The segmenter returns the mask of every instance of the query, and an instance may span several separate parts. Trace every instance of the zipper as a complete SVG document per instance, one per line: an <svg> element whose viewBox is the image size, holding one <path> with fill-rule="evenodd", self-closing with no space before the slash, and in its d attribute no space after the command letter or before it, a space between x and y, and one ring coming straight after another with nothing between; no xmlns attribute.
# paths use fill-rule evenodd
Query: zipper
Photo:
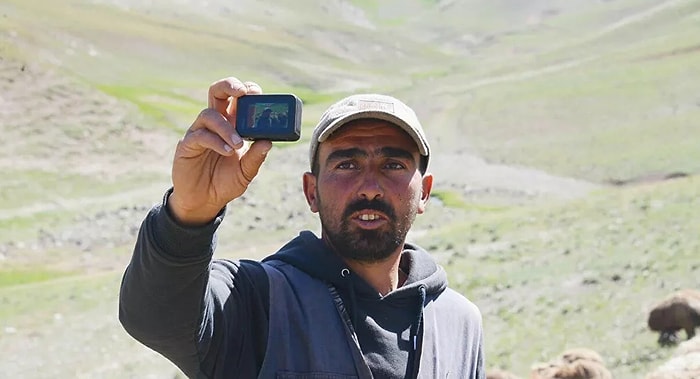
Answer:
<svg viewBox="0 0 700 379"><path fill-rule="evenodd" d="M353 341L354 348L351 348L354 362L358 375L358 379L374 379L371 371L365 361L360 348L359 341L346 308L336 288L331 284L327 282L327 287L339 314L345 325L346 336Z"/></svg>

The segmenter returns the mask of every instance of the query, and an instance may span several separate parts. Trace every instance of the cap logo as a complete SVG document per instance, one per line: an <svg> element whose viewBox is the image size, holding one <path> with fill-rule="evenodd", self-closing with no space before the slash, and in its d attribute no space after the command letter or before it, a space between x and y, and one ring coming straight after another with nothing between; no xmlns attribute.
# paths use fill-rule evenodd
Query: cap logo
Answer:
<svg viewBox="0 0 700 379"><path fill-rule="evenodd" d="M333 119L341 117L346 114L361 111L378 111L395 114L394 104L390 102L379 101L375 100L355 100L347 103L328 110L327 113L322 117L325 119Z"/></svg>
<svg viewBox="0 0 700 379"><path fill-rule="evenodd" d="M356 108L362 110L373 110L382 111L394 114L394 104L389 102L376 101L364 100L359 100L357 104L356 103Z"/></svg>

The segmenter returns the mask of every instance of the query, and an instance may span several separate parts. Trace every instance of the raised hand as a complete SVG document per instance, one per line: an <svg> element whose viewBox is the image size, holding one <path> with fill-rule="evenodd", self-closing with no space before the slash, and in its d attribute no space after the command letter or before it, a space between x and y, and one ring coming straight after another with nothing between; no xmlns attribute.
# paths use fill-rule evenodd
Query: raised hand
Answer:
<svg viewBox="0 0 700 379"><path fill-rule="evenodd" d="M252 82L241 82L238 78L230 77L215 82L210 86L208 94L208 108L202 111L177 145L172 168L173 191L168 202L169 209L179 223L187 225L200 225L211 221L227 203L243 194L258 172L272 146L271 141L259 140L250 144L243 141L236 131L235 123L237 98L245 95L262 93L260 86Z"/></svg>

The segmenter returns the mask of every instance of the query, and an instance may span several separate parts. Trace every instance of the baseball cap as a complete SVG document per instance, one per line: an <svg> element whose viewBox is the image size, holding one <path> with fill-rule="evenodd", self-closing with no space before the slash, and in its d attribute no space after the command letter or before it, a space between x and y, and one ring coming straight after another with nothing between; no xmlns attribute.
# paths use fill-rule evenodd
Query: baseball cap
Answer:
<svg viewBox="0 0 700 379"><path fill-rule="evenodd" d="M391 96L378 94L358 94L349 96L330 106L323 114L313 132L310 143L310 164L312 171L314 165L319 144L329 138L332 133L351 121L362 119L377 119L389 122L398 126L402 129L414 140L423 159L421 161L421 172L426 170L430 154L430 148L422 127L414 111L403 102Z"/></svg>

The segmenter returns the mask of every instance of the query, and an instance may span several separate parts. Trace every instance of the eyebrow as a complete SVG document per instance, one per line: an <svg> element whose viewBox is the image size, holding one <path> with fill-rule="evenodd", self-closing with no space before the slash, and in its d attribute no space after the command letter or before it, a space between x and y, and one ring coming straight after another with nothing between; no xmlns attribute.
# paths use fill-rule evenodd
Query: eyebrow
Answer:
<svg viewBox="0 0 700 379"><path fill-rule="evenodd" d="M366 151L359 148L351 148L347 149L342 149L331 152L325 161L329 162L349 158L367 158L369 155ZM414 156L408 151L404 149L392 147L382 147L376 151L378 155L385 157L411 159L409 160L414 160Z"/></svg>

